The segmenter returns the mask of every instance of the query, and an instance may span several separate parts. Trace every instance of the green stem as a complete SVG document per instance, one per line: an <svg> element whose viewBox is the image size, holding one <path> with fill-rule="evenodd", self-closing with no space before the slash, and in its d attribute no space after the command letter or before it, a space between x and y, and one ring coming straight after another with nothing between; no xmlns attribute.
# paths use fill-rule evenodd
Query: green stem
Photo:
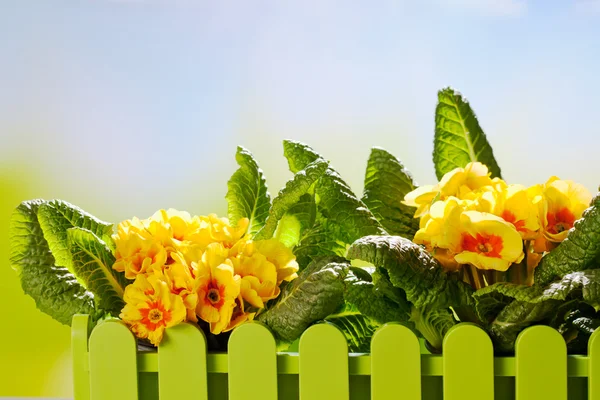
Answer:
<svg viewBox="0 0 600 400"><path fill-rule="evenodd" d="M477 290L482 288L483 287L483 283L482 276L479 271L475 266L471 265L468 266L471 270L471 274L473 277L473 287Z"/></svg>

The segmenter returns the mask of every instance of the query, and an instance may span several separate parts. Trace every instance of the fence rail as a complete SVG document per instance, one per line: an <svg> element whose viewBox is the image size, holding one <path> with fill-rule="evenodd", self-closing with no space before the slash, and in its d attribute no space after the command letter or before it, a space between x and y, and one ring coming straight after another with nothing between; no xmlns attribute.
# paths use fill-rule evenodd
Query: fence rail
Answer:
<svg viewBox="0 0 600 400"><path fill-rule="evenodd" d="M288 399L282 393L282 382L286 376L298 376L297 380L285 385L297 385L295 398L303 400L342 400L363 398L348 383L355 377L363 377L359 384L368 386L365 399L384 400L392 399L417 400L424 398L428 382L425 377L443 377L442 395L444 400L499 400L499 377L514 377L514 385L504 391L504 398L522 400L600 400L600 348L599 331L591 336L588 356L567 356L565 342L558 332L546 326L536 326L526 329L517 339L515 357L494 357L491 340L484 331L472 324L459 324L449 331L443 342L443 355L421 354L421 346L415 335L403 325L389 324L379 329L372 339L370 354L348 354L345 336L331 324L316 324L305 331L300 340L298 353L277 353L274 337L266 327L258 323L243 324L230 336L228 353L207 354L204 334L194 325L182 324L168 330L157 352L138 352L135 338L125 325L118 321L105 322L88 332L88 316L78 315L73 319L72 332L74 391L75 400L137 400L143 398L144 383L137 380L145 373L157 374L159 400L208 400L211 376L226 377L228 398L232 400L265 400ZM573 378L586 379L587 390L575 392L567 387Z"/></svg>

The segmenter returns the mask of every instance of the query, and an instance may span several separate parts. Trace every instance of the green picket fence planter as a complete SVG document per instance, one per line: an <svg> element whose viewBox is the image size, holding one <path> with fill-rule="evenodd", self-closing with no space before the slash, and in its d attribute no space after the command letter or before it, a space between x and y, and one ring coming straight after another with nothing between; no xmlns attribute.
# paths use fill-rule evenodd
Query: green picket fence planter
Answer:
<svg viewBox="0 0 600 400"><path fill-rule="evenodd" d="M336 327L328 324L313 325L300 338L298 353L277 353L274 338L266 327L258 323L245 324L236 329L230 337L228 353L207 353L205 336L195 325L183 324L170 329L156 352L138 352L135 338L125 325L118 321L103 322L89 332L87 315L74 316L72 327L73 371L75 400L181 400L268 400L283 399L324 400L402 399L451 400L600 400L600 343L598 330L590 339L588 356L567 356L565 342L559 333L546 326L531 327L522 332L517 341L515 357L494 357L491 340L483 330L471 324L460 324L449 331L443 342L443 355L423 354L419 341L411 331L401 325L389 324L381 328L372 339L370 354L348 354L346 339Z"/></svg>

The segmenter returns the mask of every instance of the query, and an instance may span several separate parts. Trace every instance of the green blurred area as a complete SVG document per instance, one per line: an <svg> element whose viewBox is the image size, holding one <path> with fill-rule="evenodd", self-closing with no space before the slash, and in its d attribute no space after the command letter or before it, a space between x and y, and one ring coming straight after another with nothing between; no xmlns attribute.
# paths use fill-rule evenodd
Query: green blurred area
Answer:
<svg viewBox="0 0 600 400"><path fill-rule="evenodd" d="M25 174L18 168L0 168L0 185L2 192L0 199L0 281L0 308L2 312L0 335L0 396L54 397L65 398L72 397L71 365L70 356L70 329L37 310L33 299L23 294L17 274L9 265L9 221L13 210L21 201L41 196L45 191L39 183L27 178L32 174Z"/></svg>

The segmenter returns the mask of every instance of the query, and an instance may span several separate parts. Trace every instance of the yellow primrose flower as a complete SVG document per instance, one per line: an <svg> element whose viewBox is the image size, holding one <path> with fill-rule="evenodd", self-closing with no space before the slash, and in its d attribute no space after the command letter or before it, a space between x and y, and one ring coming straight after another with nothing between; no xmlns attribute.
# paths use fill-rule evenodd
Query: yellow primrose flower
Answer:
<svg viewBox="0 0 600 400"><path fill-rule="evenodd" d="M426 185L419 187L405 195L404 199L402 203L408 206L417 207L414 217L418 218L423 216L429 211L432 201L440 194L439 185Z"/></svg>
<svg viewBox="0 0 600 400"><path fill-rule="evenodd" d="M247 321L252 321L256 313L254 312L244 312L244 300L240 294L236 300L232 315L231 320L228 326L222 331L225 332L232 330L243 323Z"/></svg>
<svg viewBox="0 0 600 400"><path fill-rule="evenodd" d="M269 240L253 241L255 250L265 256L270 263L274 264L277 270L277 286L283 281L290 281L296 278L299 266L291 249L287 247L277 239L267 239Z"/></svg>
<svg viewBox="0 0 600 400"><path fill-rule="evenodd" d="M534 191L528 189L521 185L513 184L506 187L504 191L498 192L497 202L492 213L502 218L507 222L511 223L520 234L524 240L531 240L536 238L540 229L539 220L539 201L541 201L541 196L537 196Z"/></svg>
<svg viewBox="0 0 600 400"><path fill-rule="evenodd" d="M199 317L210 324L210 329L213 334L220 334L230 323L235 305L240 292L240 277L234 274L234 270L231 261L227 258L228 254L228 250L220 243L213 243L208 245L202 259L202 264L198 270L198 301L196 312Z"/></svg>
<svg viewBox="0 0 600 400"><path fill-rule="evenodd" d="M179 253L172 253L171 256L174 262L166 266L163 272L157 273L163 276L169 287L171 292L181 297L187 310L187 316L186 320L190 321L197 322L196 310L198 302L198 288L199 280L195 279L195 276L198 272L196 264L188 265L184 257Z"/></svg>
<svg viewBox="0 0 600 400"><path fill-rule="evenodd" d="M240 219L236 227L232 227L229 223L228 219L224 218L220 218L215 214L211 214L207 216L200 216L194 217L199 227L196 231L189 236L189 240L200 247L203 251L210 243L220 243L227 248L231 248L236 242L242 238L246 232L250 221L246 218Z"/></svg>
<svg viewBox="0 0 600 400"><path fill-rule="evenodd" d="M143 221L144 224L154 239L160 242L169 254L173 252L182 251L181 245L189 243L189 238L199 227L195 220L186 212L182 212L174 209L160 209L148 219ZM174 262L170 258L169 263Z"/></svg>
<svg viewBox="0 0 600 400"><path fill-rule="evenodd" d="M472 192L487 186L492 187L500 182L498 179L492 180L488 169L484 164L477 162L471 162L464 168L457 168L445 174L437 185L432 186L430 185L420 187L409 193L405 197L402 203L409 206L417 207L414 217L417 218L421 217L429 211L431 204L436 198L439 200L445 200L450 197L454 197L471 200L479 196L477 194L473 195Z"/></svg>
<svg viewBox="0 0 600 400"><path fill-rule="evenodd" d="M125 220L121 222L117 225L117 231L113 238L116 241L125 241L131 235L135 233L145 239L151 239L151 234L146 229L146 227L143 221L136 217L129 220Z"/></svg>
<svg viewBox="0 0 600 400"><path fill-rule="evenodd" d="M276 266L272 263L262 254L255 252L249 256L243 255L233 259L235 271L237 275L241 276L241 295L244 300L256 308L263 308L265 303L269 300L277 297L280 292L278 285L278 279Z"/></svg>
<svg viewBox="0 0 600 400"><path fill-rule="evenodd" d="M120 272L124 272L127 279L135 279L138 274L148 273L154 270L161 270L167 261L167 251L162 245L151 238L146 238L136 232L129 232L125 235L124 231L119 231L114 237L116 248L115 256L116 260L113 266L113 269ZM121 225L119 223L119 230Z"/></svg>
<svg viewBox="0 0 600 400"><path fill-rule="evenodd" d="M464 211L460 217L461 227L461 251L455 256L455 260L461 264L470 264L480 269L492 269L502 271L506 271L512 263L519 263L524 258L522 238L512 224L495 215L474 211Z"/></svg>
<svg viewBox="0 0 600 400"><path fill-rule="evenodd" d="M439 248L448 250L452 253L459 251L461 241L460 230L460 217L464 210L462 201L454 197L451 197L446 200L436 202L432 205L428 216L421 219L426 221L417 232L413 240L417 244L424 244L433 253L433 249Z"/></svg>
<svg viewBox="0 0 600 400"><path fill-rule="evenodd" d="M140 338L148 338L154 345L158 345L162 339L165 328L171 327L183 321L186 315L186 310L182 298L170 292L167 283L155 275L138 275L133 283L127 286L124 293L124 300L126 304L119 317L127 324L131 326L131 330Z"/></svg>
<svg viewBox="0 0 600 400"><path fill-rule="evenodd" d="M581 218L583 211L589 207L592 197L591 193L583 186L572 181L568 180L561 180L556 177L551 177L546 183L543 188L543 195L544 201L541 202L541 223L545 236L549 241L556 242L560 242L565 239L569 231L573 226L575 221Z"/></svg>
<svg viewBox="0 0 600 400"><path fill-rule="evenodd" d="M158 211L148 219L148 229L152 232L152 226L162 226L167 228L170 234L170 238L174 239L180 242L185 240L189 240L189 236L199 228L199 224L197 219L192 218L188 212L171 209L166 210L162 209Z"/></svg>
<svg viewBox="0 0 600 400"><path fill-rule="evenodd" d="M440 181L439 186L442 198L450 196L455 196L461 199L473 191L481 188L485 186L492 186L492 181L488 168L483 164L479 162L471 162L466 165L465 168L457 168L444 175Z"/></svg>

